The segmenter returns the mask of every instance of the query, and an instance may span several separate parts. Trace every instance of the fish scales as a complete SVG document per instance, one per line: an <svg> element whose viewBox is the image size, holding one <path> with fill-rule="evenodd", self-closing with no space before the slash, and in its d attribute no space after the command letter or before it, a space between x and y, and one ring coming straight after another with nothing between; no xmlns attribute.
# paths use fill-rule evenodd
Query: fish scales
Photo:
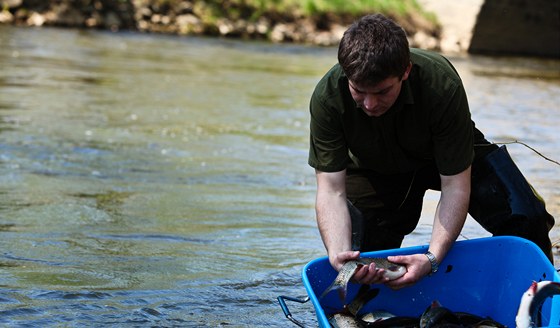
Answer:
<svg viewBox="0 0 560 328"><path fill-rule="evenodd" d="M330 318L329 322L333 328L362 328L362 325L358 322L356 318L351 315L337 313L339 314L335 314Z"/></svg>
<svg viewBox="0 0 560 328"><path fill-rule="evenodd" d="M406 273L406 267L389 261L385 258L358 258L360 259L347 261L341 269L333 282L323 293L320 298L322 298L333 290L338 290L340 299L344 301L346 297L347 287L350 280L360 266L374 263L377 269L385 269L384 276L390 280L397 279Z"/></svg>

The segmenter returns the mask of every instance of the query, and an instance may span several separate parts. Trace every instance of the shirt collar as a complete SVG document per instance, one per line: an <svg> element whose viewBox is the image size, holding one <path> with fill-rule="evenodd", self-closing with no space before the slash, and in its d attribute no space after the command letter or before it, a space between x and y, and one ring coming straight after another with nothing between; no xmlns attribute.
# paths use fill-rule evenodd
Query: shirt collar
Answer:
<svg viewBox="0 0 560 328"><path fill-rule="evenodd" d="M411 86L409 80L407 79L402 82L401 90L399 96L390 110L391 111L402 111L406 104L407 105L413 105L414 103L414 99Z"/></svg>

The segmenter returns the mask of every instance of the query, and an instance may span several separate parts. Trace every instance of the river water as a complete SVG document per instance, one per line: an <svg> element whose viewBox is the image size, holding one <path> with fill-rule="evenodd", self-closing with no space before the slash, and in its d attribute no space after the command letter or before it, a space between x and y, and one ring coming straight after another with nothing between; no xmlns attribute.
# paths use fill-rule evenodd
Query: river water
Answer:
<svg viewBox="0 0 560 328"><path fill-rule="evenodd" d="M308 122L307 103L315 83L336 59L335 49L224 40L70 30L0 27L0 325L15 327L86 327L285 326L289 325L276 302L277 295L306 296L299 272L308 261L325 255L314 220L314 175L307 163ZM544 60L461 56L450 58L464 78L474 119L490 140L497 142L520 140L552 159L559 160L560 136L560 62ZM560 167L518 143L507 147L527 177L547 201L550 212L560 218ZM405 239L405 246L427 243L437 194L429 193L418 230ZM293 316L311 325L316 320L310 303L290 306ZM487 236L477 224L469 220L460 239ZM559 225L550 233L554 240L560 240Z"/></svg>

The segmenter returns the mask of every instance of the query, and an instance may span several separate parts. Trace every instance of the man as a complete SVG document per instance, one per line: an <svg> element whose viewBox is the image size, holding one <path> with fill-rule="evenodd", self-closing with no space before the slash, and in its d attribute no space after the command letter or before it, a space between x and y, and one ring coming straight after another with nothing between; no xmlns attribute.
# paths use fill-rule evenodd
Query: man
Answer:
<svg viewBox="0 0 560 328"><path fill-rule="evenodd" d="M310 101L311 129L309 164L316 169L317 187L316 210L318 226L332 266L338 271L346 261L359 257L359 252L400 247L403 237L415 229L421 213L423 197L427 189L442 190L434 218L429 250L426 254L390 257L390 261L406 265L407 273L399 279L389 282L382 277L383 270L377 270L374 264L361 267L354 276L355 281L366 284L384 283L396 289L411 285L437 269L461 231L468 212L485 228L495 235L515 235L525 237L537 243L552 262L551 247L548 233L555 221L513 163L506 150L489 143L471 121L466 94L459 76L450 63L440 55L417 49L410 49L404 30L384 16L377 14L363 17L351 26L345 33L339 47L337 64L318 83Z"/></svg>

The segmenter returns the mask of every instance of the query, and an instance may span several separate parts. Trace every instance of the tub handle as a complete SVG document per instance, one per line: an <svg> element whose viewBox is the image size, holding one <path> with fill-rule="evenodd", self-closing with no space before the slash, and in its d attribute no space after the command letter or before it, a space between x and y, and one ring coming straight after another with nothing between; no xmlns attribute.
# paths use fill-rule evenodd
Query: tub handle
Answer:
<svg viewBox="0 0 560 328"><path fill-rule="evenodd" d="M302 299L286 296L278 296L277 299L281 307L283 312L288 320L289 320L295 324L299 327L305 328L305 326L299 321L292 317L292 315L289 310L287 306L285 301L288 300L304 304L310 300L309 296Z"/></svg>

